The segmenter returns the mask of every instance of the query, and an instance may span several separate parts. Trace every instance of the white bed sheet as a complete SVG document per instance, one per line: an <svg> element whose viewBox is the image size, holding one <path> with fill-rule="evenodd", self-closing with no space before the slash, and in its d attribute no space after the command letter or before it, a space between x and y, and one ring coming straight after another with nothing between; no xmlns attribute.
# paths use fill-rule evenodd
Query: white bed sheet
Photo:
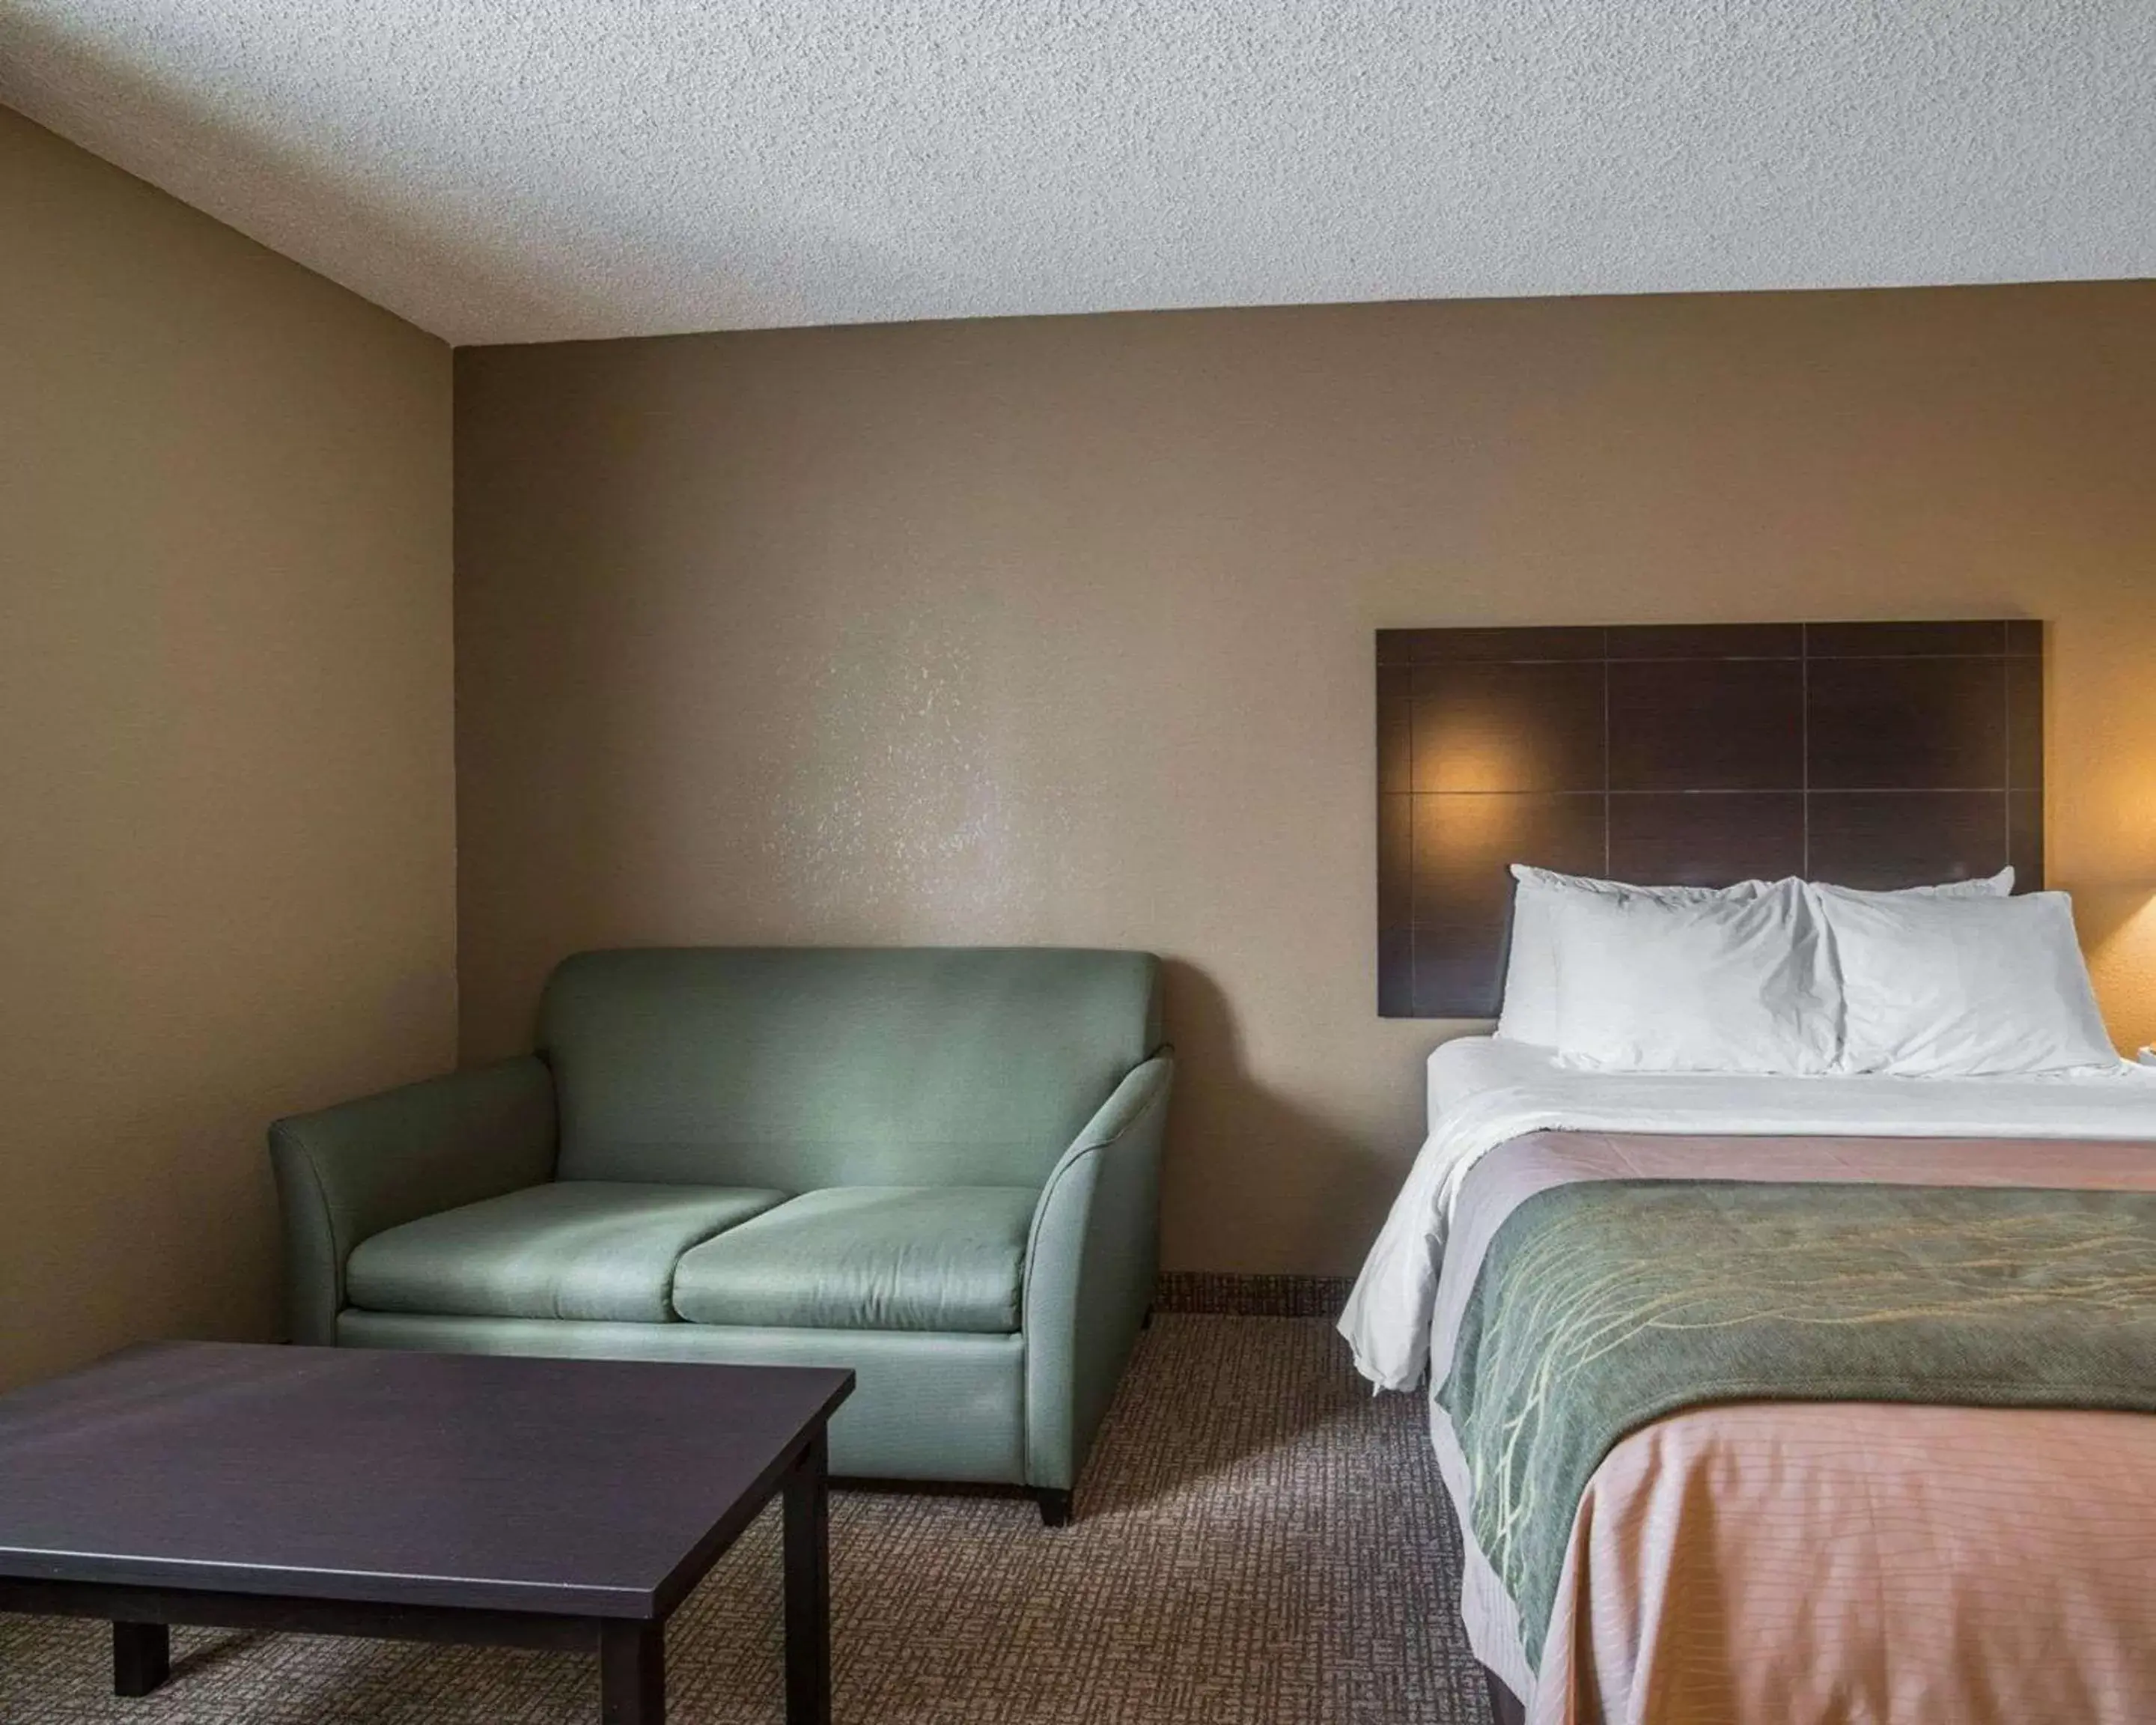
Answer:
<svg viewBox="0 0 2156 1725"><path fill-rule="evenodd" d="M2122 1061L2116 1070L2094 1075L1951 1079L1590 1072L1559 1066L1551 1049L1482 1035L1442 1043L1428 1060L1428 1137L1363 1266L1339 1323L1361 1373L1382 1389L1411 1389L1424 1373L1440 1255L1462 1178L1482 1154L1526 1132L1550 1130L1733 1135L2156 1140L2156 1070Z"/></svg>

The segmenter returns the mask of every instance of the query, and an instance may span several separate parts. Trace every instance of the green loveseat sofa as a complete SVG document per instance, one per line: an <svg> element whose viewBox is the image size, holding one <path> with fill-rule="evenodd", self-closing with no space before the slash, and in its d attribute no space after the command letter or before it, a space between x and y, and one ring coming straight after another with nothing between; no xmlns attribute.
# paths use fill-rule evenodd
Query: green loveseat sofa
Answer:
<svg viewBox="0 0 2156 1725"><path fill-rule="evenodd" d="M562 962L544 989L536 1053L275 1122L269 1136L285 1230L291 1337L311 1344L853 1368L858 1389L830 1426L832 1468L844 1476L1004 1482L1031 1489L1050 1525L1068 1517L1072 1488L1147 1311L1156 1268L1158 1167L1173 1063L1160 1035L1158 963L1147 953L1057 949L705 949L588 952Z"/></svg>

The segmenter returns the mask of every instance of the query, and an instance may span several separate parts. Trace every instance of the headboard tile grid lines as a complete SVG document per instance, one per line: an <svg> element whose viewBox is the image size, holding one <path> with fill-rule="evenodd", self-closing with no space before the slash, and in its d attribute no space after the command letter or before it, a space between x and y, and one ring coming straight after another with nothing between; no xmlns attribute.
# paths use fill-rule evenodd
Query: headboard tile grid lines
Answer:
<svg viewBox="0 0 2156 1725"><path fill-rule="evenodd" d="M1926 623L1772 624L1378 630L1377 639L1378 1010L1387 1017L1491 1017L1499 1006L1510 913L1512 861L1635 880L1710 884L1793 875L1882 888L1989 873L2011 860L2025 891L2043 883L2043 624L2032 619Z"/></svg>

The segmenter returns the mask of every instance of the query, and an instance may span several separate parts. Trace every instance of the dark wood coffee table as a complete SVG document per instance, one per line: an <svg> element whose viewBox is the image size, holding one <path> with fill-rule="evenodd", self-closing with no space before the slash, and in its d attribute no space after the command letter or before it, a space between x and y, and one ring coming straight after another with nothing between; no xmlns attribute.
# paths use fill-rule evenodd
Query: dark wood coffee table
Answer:
<svg viewBox="0 0 2156 1725"><path fill-rule="evenodd" d="M598 1651L608 1725L660 1725L665 1711L664 1631L667 1619L758 1511L783 1493L787 1717L790 1725L822 1725L829 1718L826 1422L855 1382L846 1370L560 1360L180 1343L131 1348L73 1375L0 1397L0 1611L95 1617L112 1622L116 1690L146 1695L167 1675L169 1625L183 1624Z"/></svg>

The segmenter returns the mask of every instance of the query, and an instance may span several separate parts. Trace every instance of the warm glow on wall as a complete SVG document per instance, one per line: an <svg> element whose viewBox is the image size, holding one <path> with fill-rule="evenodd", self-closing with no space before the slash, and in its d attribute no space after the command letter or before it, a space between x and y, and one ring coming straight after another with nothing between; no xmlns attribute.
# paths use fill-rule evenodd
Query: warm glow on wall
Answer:
<svg viewBox="0 0 2156 1725"><path fill-rule="evenodd" d="M1429 788L1447 792L1500 793L1518 789L1523 772L1517 736L1471 721L1429 726L1416 739L1418 780Z"/></svg>
<svg viewBox="0 0 2156 1725"><path fill-rule="evenodd" d="M2075 895L2077 923L2087 947L2091 976L2114 1038L2130 1046L2156 1041L2156 892L2085 890Z"/></svg>
<svg viewBox="0 0 2156 1725"><path fill-rule="evenodd" d="M2144 751L2120 748L2114 744L2101 758L2101 854L2104 865L2093 879L2085 867L2062 882L2073 891L2076 923L2087 955L2091 975L2113 1037L2129 1048L2156 1040L2156 757Z"/></svg>

